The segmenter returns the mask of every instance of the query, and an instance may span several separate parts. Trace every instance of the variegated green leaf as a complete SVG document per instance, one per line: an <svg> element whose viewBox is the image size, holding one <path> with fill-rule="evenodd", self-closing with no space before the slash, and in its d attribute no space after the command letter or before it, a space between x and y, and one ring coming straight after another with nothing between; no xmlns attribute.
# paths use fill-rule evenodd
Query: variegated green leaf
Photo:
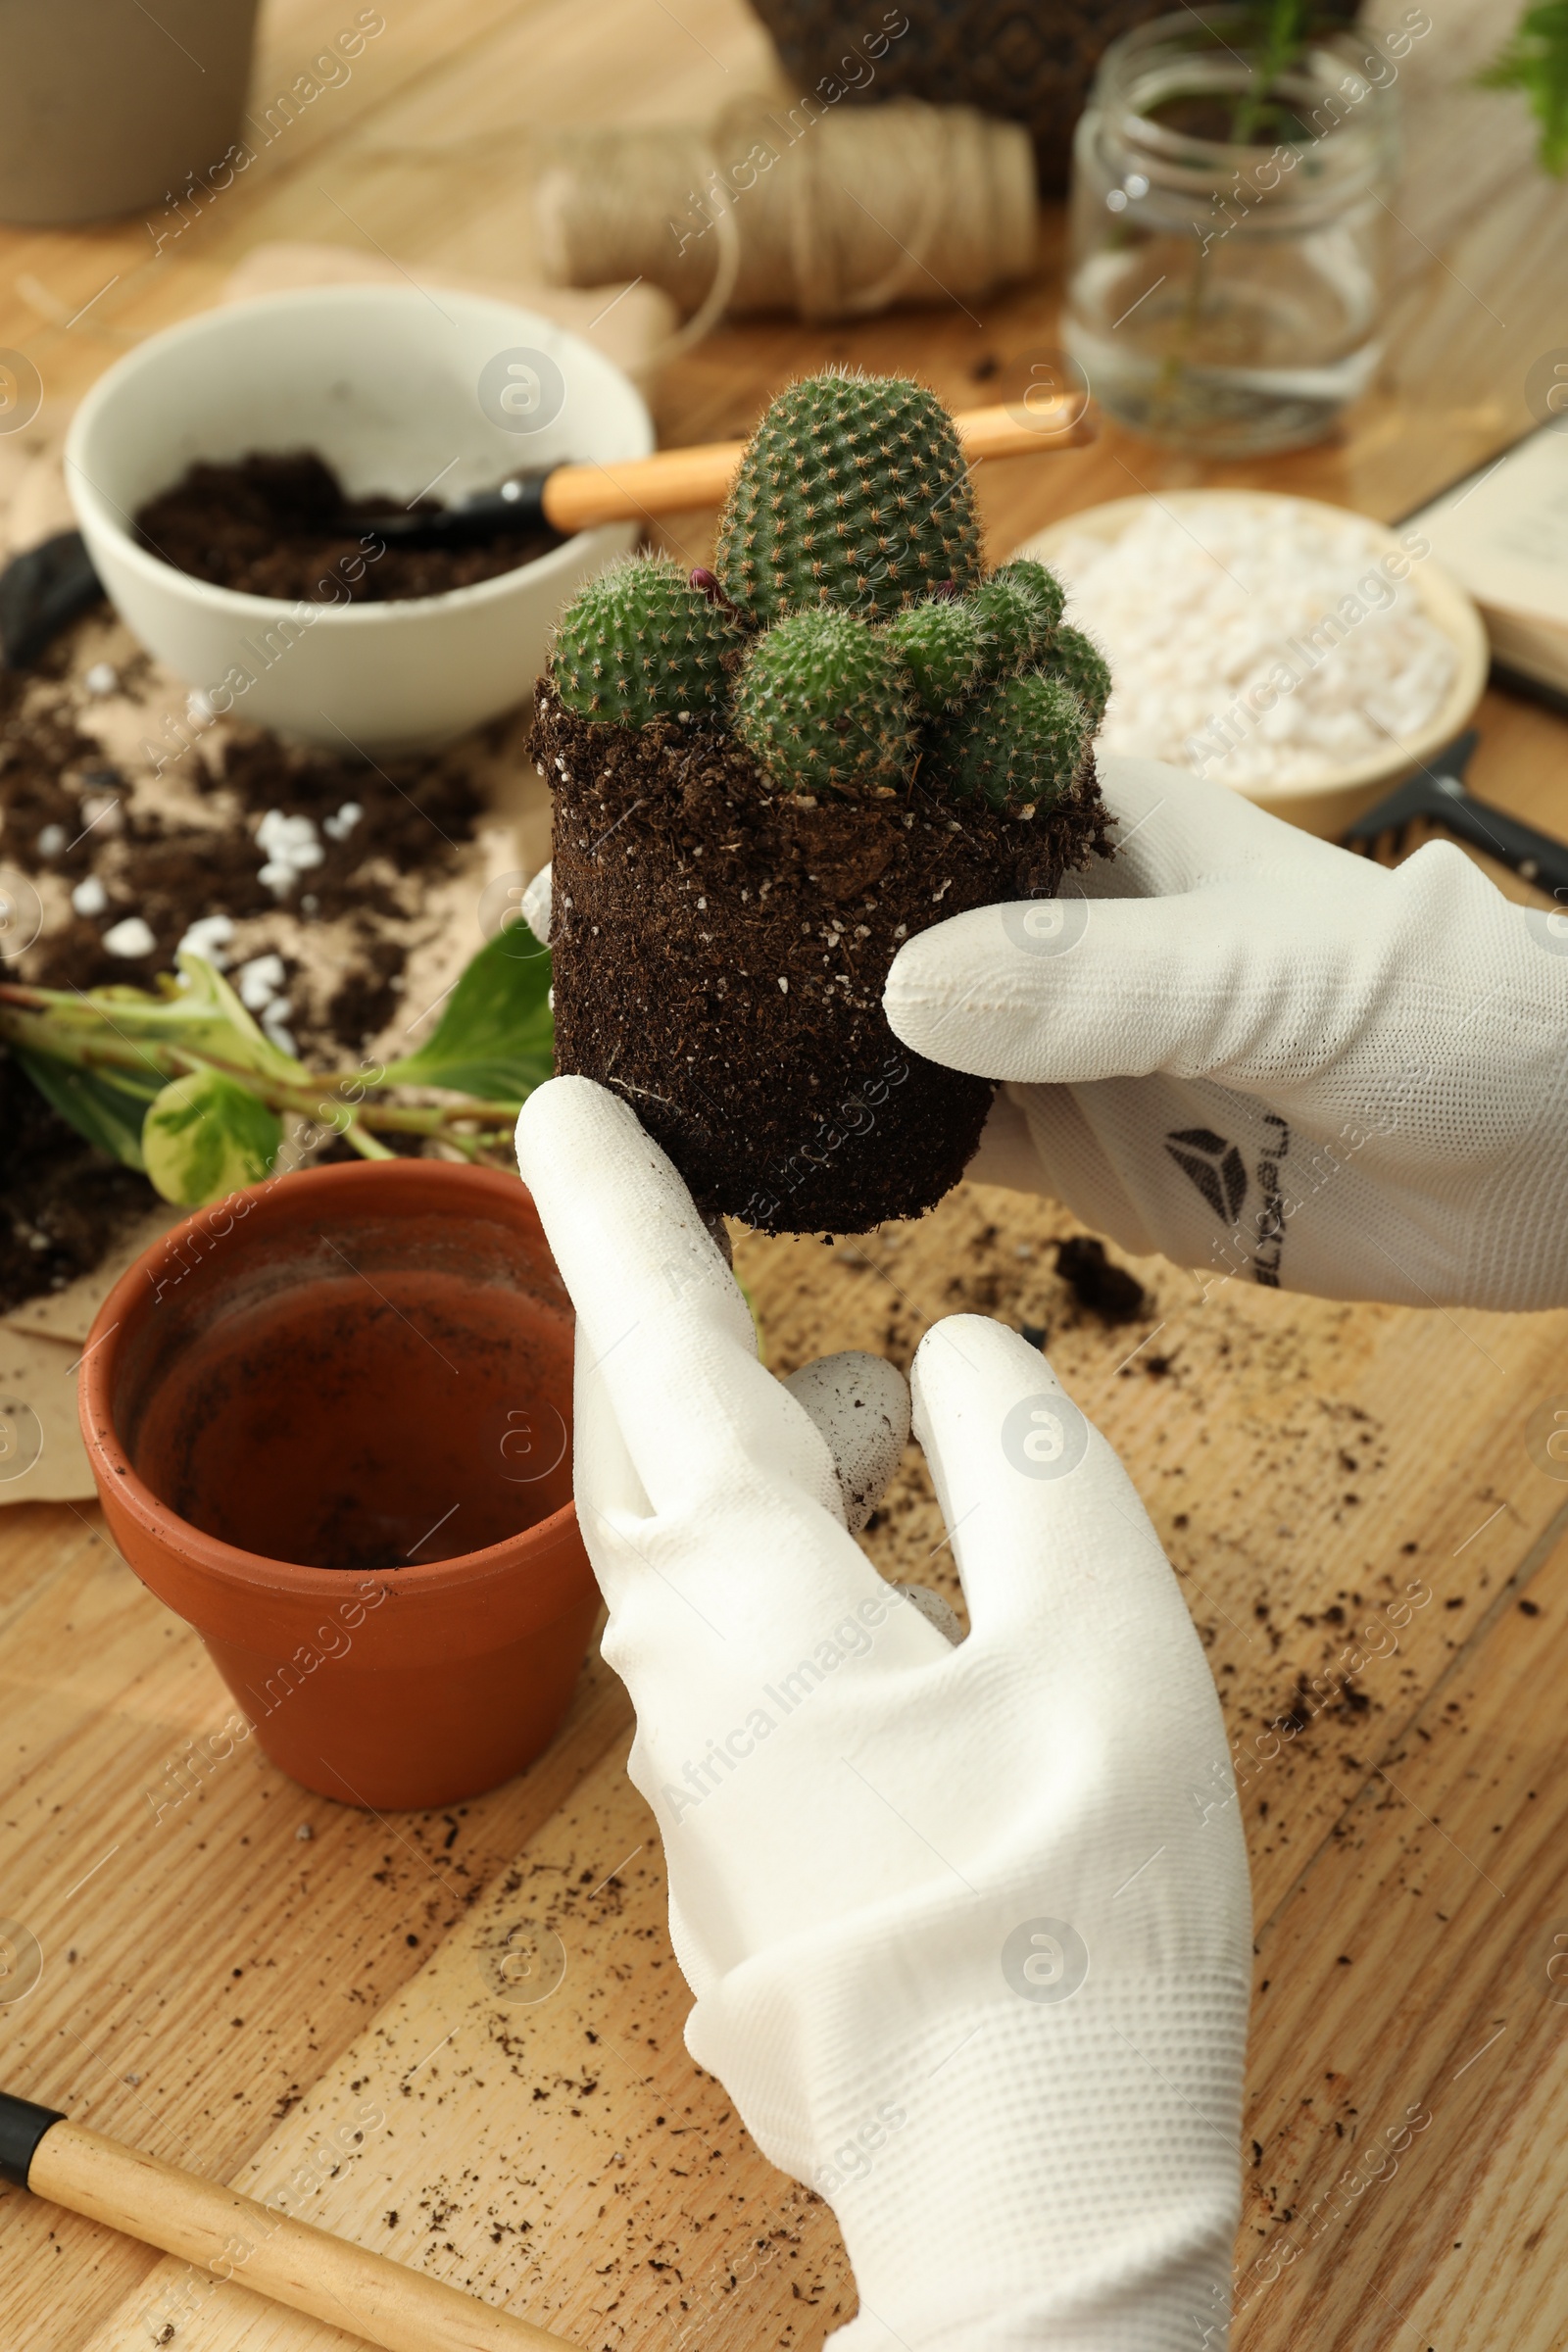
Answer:
<svg viewBox="0 0 1568 2352"><path fill-rule="evenodd" d="M197 1208L236 1189L258 1181L271 1170L281 1140L281 1121L265 1103L220 1072L204 1069L172 1081L160 1093L145 1115L141 1141L147 1174L161 1197L176 1204Z"/></svg>

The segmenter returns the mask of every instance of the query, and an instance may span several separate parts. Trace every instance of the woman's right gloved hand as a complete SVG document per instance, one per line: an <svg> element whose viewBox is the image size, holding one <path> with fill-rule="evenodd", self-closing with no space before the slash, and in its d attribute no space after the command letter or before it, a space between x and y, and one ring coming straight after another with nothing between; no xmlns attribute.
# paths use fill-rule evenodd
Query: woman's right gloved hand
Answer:
<svg viewBox="0 0 1568 2352"><path fill-rule="evenodd" d="M842 2226L861 2298L844 2352L1212 2352L1223 2343L1240 2187L1238 2140L1250 1948L1247 1865L1224 1727L1204 1653L1157 1540L1118 1457L1018 1334L978 1316L952 1317L927 1332L912 1366L915 1421L950 1531L973 1629L956 1647L883 1580L851 1537L841 1431L760 1364L747 1304L674 1168L616 1096L570 1076L537 1090L518 1120L518 1157L578 1313L574 1490L582 1532L610 1611L603 1652L630 1689L638 1719L629 1771L655 1812L667 1858L673 1949L695 1996L688 2047L722 2082L765 2155L828 2198Z"/></svg>

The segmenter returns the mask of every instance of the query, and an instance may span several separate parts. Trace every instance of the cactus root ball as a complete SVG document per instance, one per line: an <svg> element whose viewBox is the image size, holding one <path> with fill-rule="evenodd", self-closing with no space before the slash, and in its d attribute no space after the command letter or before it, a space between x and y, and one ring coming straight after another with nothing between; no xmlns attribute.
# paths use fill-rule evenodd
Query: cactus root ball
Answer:
<svg viewBox="0 0 1568 2352"><path fill-rule="evenodd" d="M959 705L981 677L982 635L971 603L948 599L924 600L897 613L886 626L886 638L909 673L925 712L938 713Z"/></svg>
<svg viewBox="0 0 1568 2352"><path fill-rule="evenodd" d="M744 646L744 636L730 614L718 608L668 558L630 558L587 582L570 601L559 625L554 655L555 679L564 704L585 717L636 728L660 718L709 714L722 703L729 682L723 656Z"/></svg>
<svg viewBox="0 0 1568 2352"><path fill-rule="evenodd" d="M1042 665L1047 675L1059 678L1077 694L1086 713L1091 735L1099 733L1111 691L1111 674L1106 661L1096 645L1077 628L1059 625L1049 653Z"/></svg>
<svg viewBox="0 0 1568 2352"><path fill-rule="evenodd" d="M1083 770L1091 737L1086 714L1076 695L1058 679L1034 672L1002 680L984 688L937 732L927 752L934 773L959 804L977 796L994 808L1019 814L1052 808L1073 789Z"/></svg>
<svg viewBox="0 0 1568 2352"><path fill-rule="evenodd" d="M721 518L715 566L727 594L760 624L789 612L826 604L879 621L950 580L961 594L981 578L980 536L965 464L953 418L935 394L910 380L832 371L796 382L774 400L752 436Z"/></svg>
<svg viewBox="0 0 1568 2352"><path fill-rule="evenodd" d="M908 679L892 647L854 614L823 609L787 616L755 640L735 684L730 714L735 733L775 783L791 792L857 798L898 786L912 767L916 738L909 704Z"/></svg>

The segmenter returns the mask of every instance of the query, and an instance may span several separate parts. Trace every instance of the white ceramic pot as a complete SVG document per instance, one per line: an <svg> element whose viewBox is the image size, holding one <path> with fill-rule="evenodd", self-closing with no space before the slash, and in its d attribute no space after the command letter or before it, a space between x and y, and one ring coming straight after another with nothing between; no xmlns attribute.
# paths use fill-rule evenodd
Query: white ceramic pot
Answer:
<svg viewBox="0 0 1568 2352"><path fill-rule="evenodd" d="M219 587L173 568L135 541L133 514L151 497L174 484L194 461L238 461L253 452L316 451L334 467L349 497L386 491L400 507L432 484L447 503L516 473L572 460L616 460L648 454L655 440L650 415L631 381L587 344L546 318L496 300L411 285L305 289L208 312L150 339L111 368L83 400L67 438L66 475L79 525L106 592L140 642L223 712L314 744L370 752L434 746L518 704L543 666L554 620L572 590L631 545L635 526L620 523L580 534L540 559L481 583L416 601L292 604Z"/></svg>

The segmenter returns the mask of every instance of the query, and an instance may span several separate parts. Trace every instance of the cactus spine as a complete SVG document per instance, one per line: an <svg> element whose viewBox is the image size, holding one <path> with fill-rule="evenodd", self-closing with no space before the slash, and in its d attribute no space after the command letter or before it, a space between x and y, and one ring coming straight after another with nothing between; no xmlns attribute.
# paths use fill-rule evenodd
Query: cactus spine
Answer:
<svg viewBox="0 0 1568 2352"><path fill-rule="evenodd" d="M1048 651L1059 622L1064 593L1053 574L1033 560L1019 559L996 570L971 600L984 641L984 674L991 678L1009 676L1039 661Z"/></svg>
<svg viewBox="0 0 1568 2352"><path fill-rule="evenodd" d="M1057 628L1048 656L1041 665L1049 676L1058 677L1077 694L1086 713L1091 735L1099 734L1111 689L1111 673L1103 656L1089 638L1072 626L1062 625Z"/></svg>
<svg viewBox="0 0 1568 2352"><path fill-rule="evenodd" d="M901 611L886 624L885 637L908 671L924 711L935 714L957 707L981 677L983 642L972 602L939 598L919 602Z"/></svg>

